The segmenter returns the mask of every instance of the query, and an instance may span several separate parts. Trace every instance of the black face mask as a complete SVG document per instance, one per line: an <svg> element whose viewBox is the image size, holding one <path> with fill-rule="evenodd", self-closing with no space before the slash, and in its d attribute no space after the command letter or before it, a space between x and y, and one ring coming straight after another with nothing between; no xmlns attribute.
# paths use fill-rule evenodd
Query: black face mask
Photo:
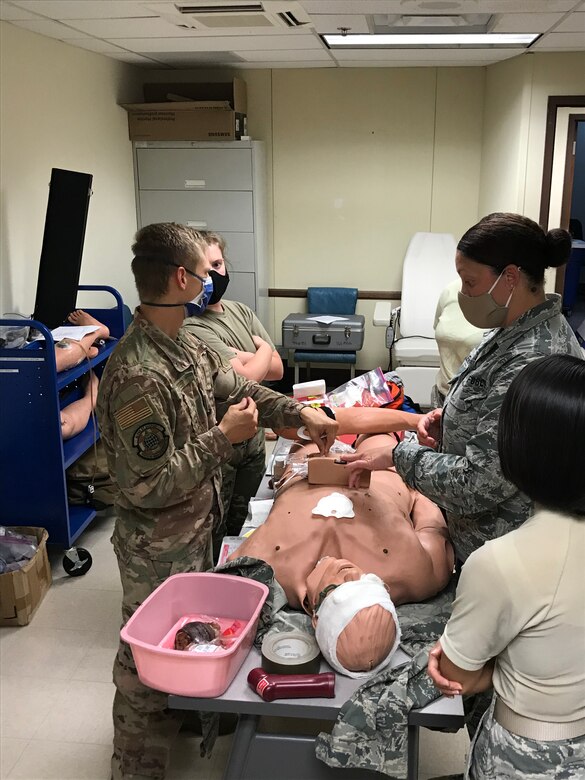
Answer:
<svg viewBox="0 0 585 780"><path fill-rule="evenodd" d="M209 299L208 304L214 304L220 301L224 294L229 284L229 274L226 269L225 275L220 274L214 270L210 270L209 275L213 281L213 291Z"/></svg>

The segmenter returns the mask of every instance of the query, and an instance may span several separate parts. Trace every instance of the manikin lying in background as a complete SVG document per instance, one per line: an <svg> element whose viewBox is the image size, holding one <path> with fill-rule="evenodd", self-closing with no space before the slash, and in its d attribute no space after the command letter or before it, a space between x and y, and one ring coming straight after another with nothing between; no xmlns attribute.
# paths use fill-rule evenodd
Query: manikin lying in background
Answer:
<svg viewBox="0 0 585 780"><path fill-rule="evenodd" d="M369 488L351 489L337 485L313 485L301 477L292 477L279 492L266 523L254 532L231 557L248 556L266 561L273 568L275 577L283 588L291 607L304 609L312 616L317 640L326 659L338 671L351 676L362 676L376 672L388 663L400 640L394 605L429 599L445 587L452 573L454 556L443 517L436 505L408 487L394 470L373 472ZM393 437L376 435L357 444L359 453L396 443ZM301 448L307 454L316 452L314 444Z"/></svg>

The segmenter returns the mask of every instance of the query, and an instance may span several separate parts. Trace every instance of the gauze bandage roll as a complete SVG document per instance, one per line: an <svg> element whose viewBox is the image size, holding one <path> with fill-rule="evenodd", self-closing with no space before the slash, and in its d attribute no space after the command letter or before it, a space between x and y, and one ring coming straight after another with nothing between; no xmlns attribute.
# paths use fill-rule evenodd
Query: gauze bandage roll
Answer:
<svg viewBox="0 0 585 780"><path fill-rule="evenodd" d="M389 663L400 642L401 633L395 607L382 580L376 574L365 574L358 580L346 582L340 585L327 596L319 608L317 615L316 638L323 655L328 662L337 672L353 678L360 678L374 675ZM395 625L396 634L392 646L381 662L371 669L362 671L352 671L345 668L338 659L337 648L340 635L360 611L377 605L390 613Z"/></svg>

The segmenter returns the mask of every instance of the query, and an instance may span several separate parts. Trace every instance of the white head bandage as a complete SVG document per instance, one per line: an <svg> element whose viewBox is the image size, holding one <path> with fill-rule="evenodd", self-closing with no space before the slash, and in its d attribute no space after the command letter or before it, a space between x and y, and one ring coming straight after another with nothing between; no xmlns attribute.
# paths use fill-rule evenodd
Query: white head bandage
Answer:
<svg viewBox="0 0 585 780"><path fill-rule="evenodd" d="M389 663L400 642L401 633L395 607L383 582L376 574L363 574L359 580L346 582L337 587L325 599L318 610L318 617L315 635L322 653L327 661L337 672L353 678L369 677L381 670ZM339 637L345 628L361 610L373 606L381 606L392 615L396 628L396 636L391 650L383 661L369 671L355 672L345 669L339 662L337 656L337 645Z"/></svg>

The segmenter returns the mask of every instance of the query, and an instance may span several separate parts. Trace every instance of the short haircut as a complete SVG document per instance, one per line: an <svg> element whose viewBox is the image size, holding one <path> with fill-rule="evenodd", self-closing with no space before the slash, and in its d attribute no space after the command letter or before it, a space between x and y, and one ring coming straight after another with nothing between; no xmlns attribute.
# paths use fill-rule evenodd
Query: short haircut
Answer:
<svg viewBox="0 0 585 780"><path fill-rule="evenodd" d="M217 232L204 230L199 232L200 236L207 245L216 245L220 248L225 264L230 265L227 256L226 257L227 245L225 239Z"/></svg>
<svg viewBox="0 0 585 780"><path fill-rule="evenodd" d="M557 354L530 362L513 380L506 394L501 408L498 430L498 448L503 475L532 500L548 508L568 512L585 513L585 361L573 356Z"/></svg>
<svg viewBox="0 0 585 780"><path fill-rule="evenodd" d="M511 213L492 213L467 230L458 243L457 249L469 259L491 267L498 275L509 265L519 266L533 286L541 286L544 281L545 268L562 266L568 261L571 250L571 236L566 230L556 229L545 232L536 222L522 215Z"/></svg>
<svg viewBox="0 0 585 780"><path fill-rule="evenodd" d="M205 244L197 232L183 225L174 223L155 223L142 228L137 232L132 249L134 256L132 268L140 300L145 301L155 300L163 296L167 292L170 275L176 270L173 266L182 266L193 272L205 258Z"/></svg>

